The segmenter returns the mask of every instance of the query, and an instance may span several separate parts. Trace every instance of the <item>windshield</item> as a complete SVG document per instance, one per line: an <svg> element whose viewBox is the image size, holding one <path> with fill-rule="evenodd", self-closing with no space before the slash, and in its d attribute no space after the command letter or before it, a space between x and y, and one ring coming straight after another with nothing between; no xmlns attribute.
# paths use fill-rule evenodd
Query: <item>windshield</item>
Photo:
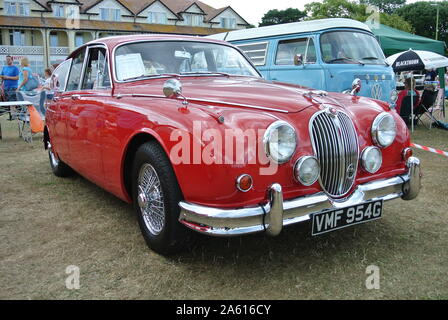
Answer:
<svg viewBox="0 0 448 320"><path fill-rule="evenodd" d="M329 32L322 34L320 38L322 56L324 63L335 63L346 64L350 63L371 64L386 64L384 55L376 39L372 36L365 33L348 31L338 31L334 32Z"/></svg>
<svg viewBox="0 0 448 320"><path fill-rule="evenodd" d="M171 41L153 42L140 42L127 44L120 47L116 50L115 57L115 67L117 80L121 81L147 77L153 77L176 74L183 75L245 75L259 77L261 76L239 51L229 46L211 43L187 41Z"/></svg>

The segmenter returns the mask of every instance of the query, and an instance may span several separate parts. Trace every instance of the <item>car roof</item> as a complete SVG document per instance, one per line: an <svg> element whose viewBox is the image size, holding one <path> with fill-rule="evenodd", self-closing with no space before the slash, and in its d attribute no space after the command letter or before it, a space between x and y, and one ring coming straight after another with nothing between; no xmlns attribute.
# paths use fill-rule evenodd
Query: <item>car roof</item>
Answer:
<svg viewBox="0 0 448 320"><path fill-rule="evenodd" d="M113 36L97 39L90 42L85 45L100 44L104 44L111 48L119 45L125 43L137 41L158 41L167 40L190 41L197 41L215 43L228 44L222 41L211 39L207 39L203 37L195 36L174 35L170 34L143 34L139 35L133 35Z"/></svg>
<svg viewBox="0 0 448 320"><path fill-rule="evenodd" d="M261 38L299 33L315 32L335 28L354 28L363 30L371 33L371 29L364 23L355 20L343 18L333 18L329 19L321 19L275 25L249 29L242 29L208 36L205 38L229 41L234 41Z"/></svg>

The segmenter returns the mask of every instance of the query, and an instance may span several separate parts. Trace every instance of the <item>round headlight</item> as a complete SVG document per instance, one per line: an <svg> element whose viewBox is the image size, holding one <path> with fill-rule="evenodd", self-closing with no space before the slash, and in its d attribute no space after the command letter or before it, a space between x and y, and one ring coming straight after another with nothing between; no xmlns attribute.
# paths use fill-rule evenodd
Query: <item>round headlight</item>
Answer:
<svg viewBox="0 0 448 320"><path fill-rule="evenodd" d="M397 90L393 89L391 92L390 97L390 99L392 103L396 103L396 102L398 99L398 94Z"/></svg>
<svg viewBox="0 0 448 320"><path fill-rule="evenodd" d="M396 136L396 124L393 116L388 113L384 112L376 117L372 125L372 132L371 132L373 140L375 144L381 147L387 147L391 145L394 141Z"/></svg>
<svg viewBox="0 0 448 320"><path fill-rule="evenodd" d="M310 186L316 182L319 176L320 172L320 168L318 160L314 157L309 156L305 156L298 159L294 167L294 175L297 181L299 181L302 185L306 186Z"/></svg>
<svg viewBox="0 0 448 320"><path fill-rule="evenodd" d="M376 147L368 147L363 150L362 155L361 154L363 168L368 172L371 173L375 173L380 169L382 162L382 154L380 149Z"/></svg>
<svg viewBox="0 0 448 320"><path fill-rule="evenodd" d="M265 148L266 155L276 162L280 164L284 163L290 160L294 153L296 149L297 143L297 138L296 133L294 129L291 125L286 122L282 121L276 121L268 127L264 135L264 139L263 140Z"/></svg>

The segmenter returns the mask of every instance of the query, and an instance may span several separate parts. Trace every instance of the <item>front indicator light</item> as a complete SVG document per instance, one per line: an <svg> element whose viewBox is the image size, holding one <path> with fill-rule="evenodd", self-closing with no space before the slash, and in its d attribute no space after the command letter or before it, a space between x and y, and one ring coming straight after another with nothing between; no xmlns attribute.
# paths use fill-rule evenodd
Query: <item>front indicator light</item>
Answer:
<svg viewBox="0 0 448 320"><path fill-rule="evenodd" d="M238 177L236 181L236 185L237 189L243 192L247 192L251 189L253 185L253 181L251 176L248 174L243 174Z"/></svg>

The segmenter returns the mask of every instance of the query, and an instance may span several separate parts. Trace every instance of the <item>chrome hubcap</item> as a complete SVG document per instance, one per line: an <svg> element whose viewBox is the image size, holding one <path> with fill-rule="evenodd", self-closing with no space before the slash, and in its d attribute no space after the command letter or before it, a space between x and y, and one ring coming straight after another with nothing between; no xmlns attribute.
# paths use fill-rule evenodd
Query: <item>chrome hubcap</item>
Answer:
<svg viewBox="0 0 448 320"><path fill-rule="evenodd" d="M154 168L149 164L144 164L140 170L137 183L137 187L138 193L136 198L146 226L152 234L157 235L161 232L164 226L165 218L163 195L159 178Z"/></svg>

